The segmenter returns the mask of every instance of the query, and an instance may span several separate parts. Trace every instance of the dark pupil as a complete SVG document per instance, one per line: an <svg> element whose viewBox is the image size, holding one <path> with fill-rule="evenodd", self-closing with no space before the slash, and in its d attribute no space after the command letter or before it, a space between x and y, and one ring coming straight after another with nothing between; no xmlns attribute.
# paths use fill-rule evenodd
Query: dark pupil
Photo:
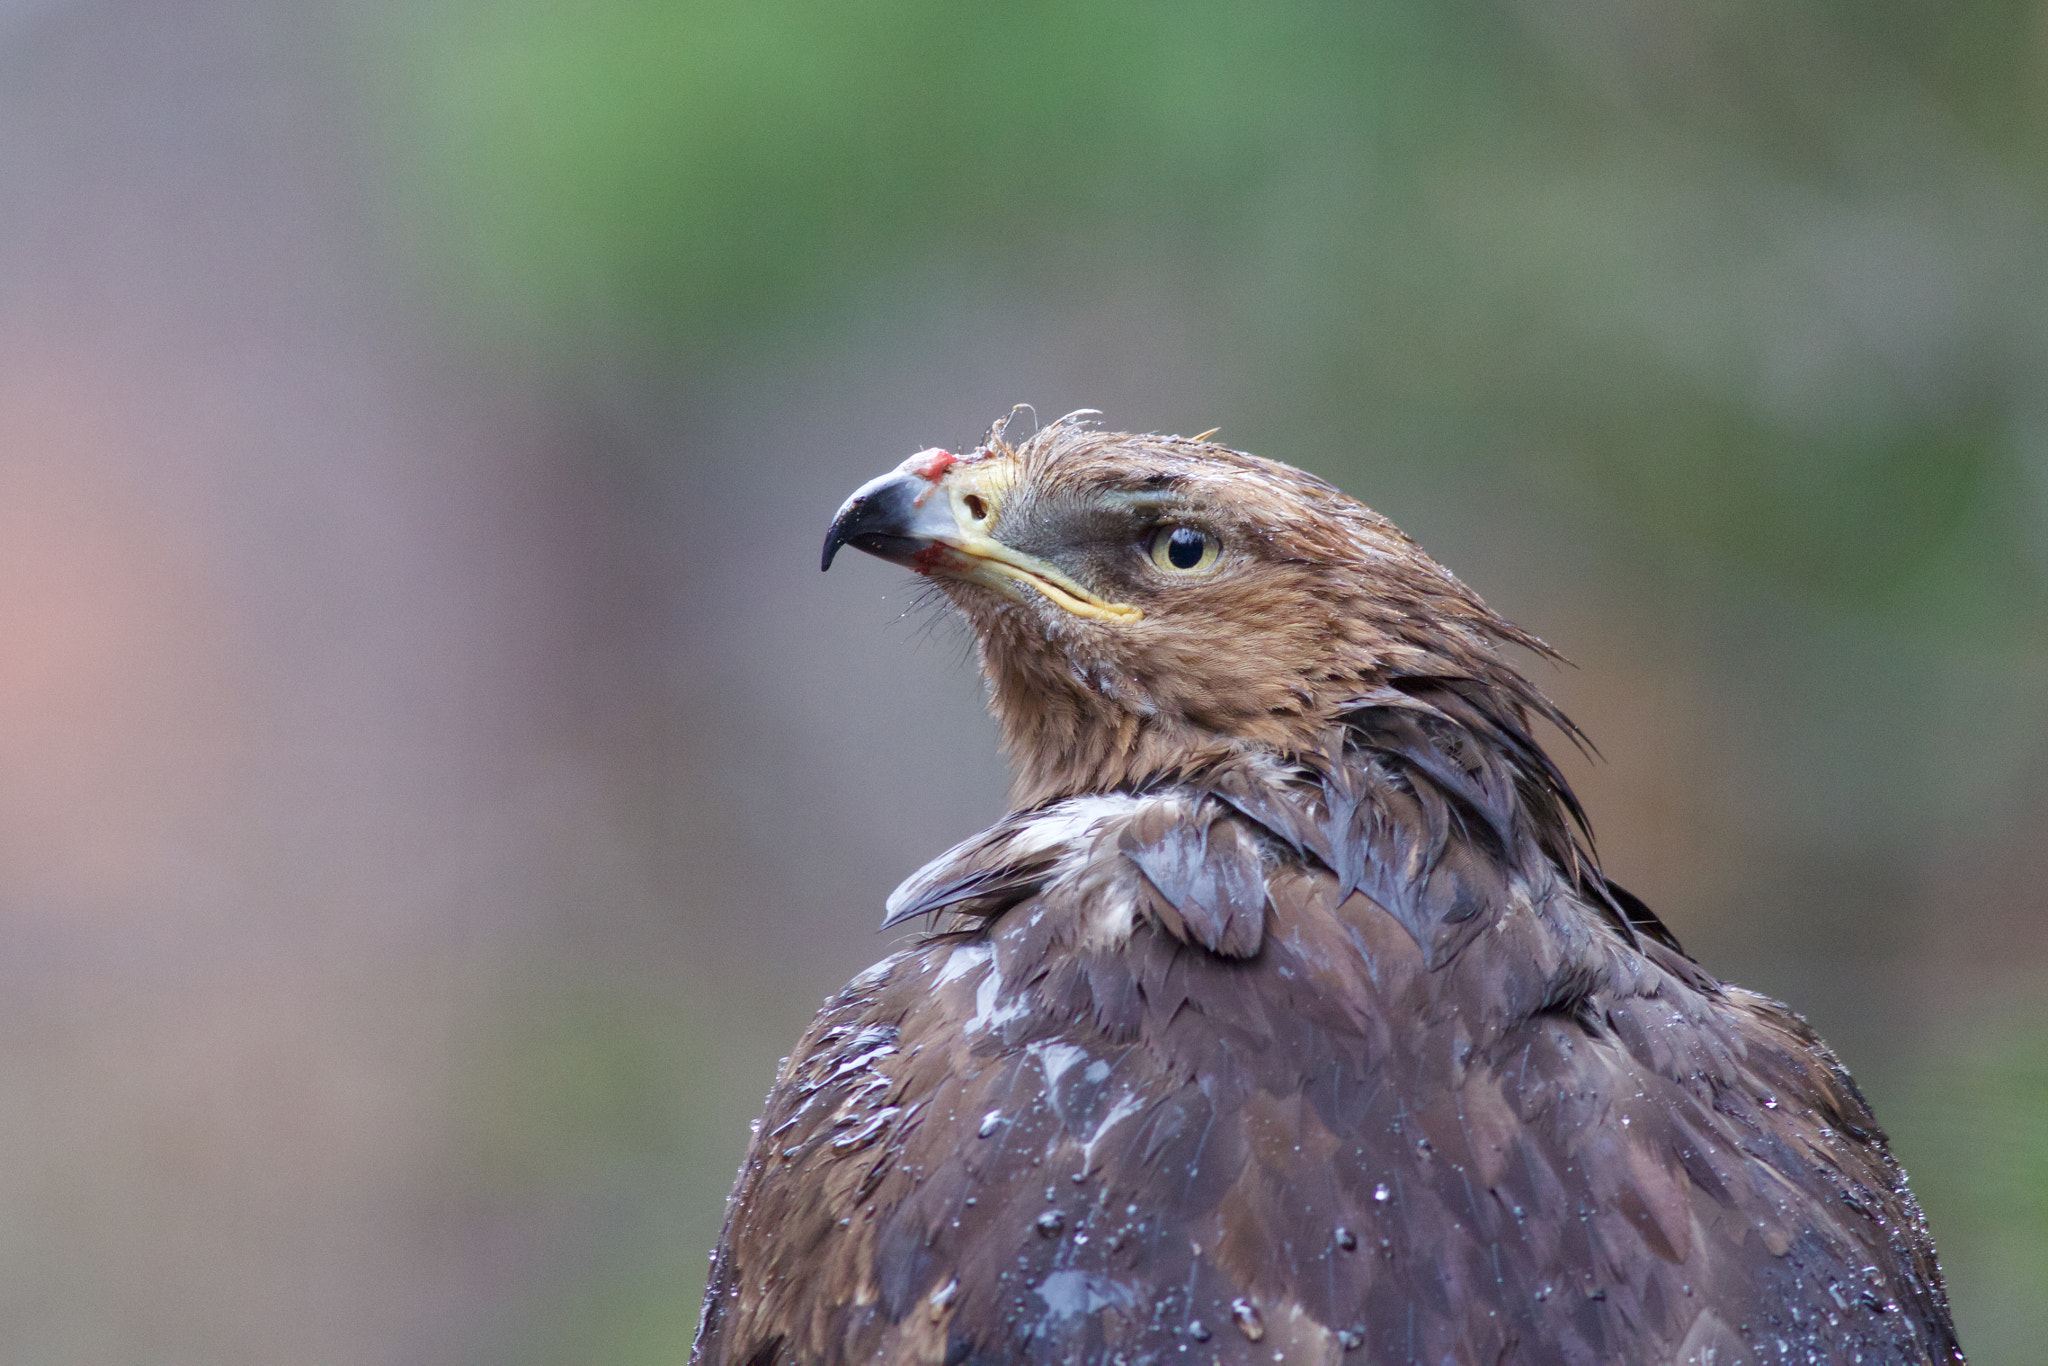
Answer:
<svg viewBox="0 0 2048 1366"><path fill-rule="evenodd" d="M1172 566L1178 569L1191 569L1200 562L1206 545L1206 537L1199 531L1184 527L1174 529L1169 536L1167 548L1167 559Z"/></svg>

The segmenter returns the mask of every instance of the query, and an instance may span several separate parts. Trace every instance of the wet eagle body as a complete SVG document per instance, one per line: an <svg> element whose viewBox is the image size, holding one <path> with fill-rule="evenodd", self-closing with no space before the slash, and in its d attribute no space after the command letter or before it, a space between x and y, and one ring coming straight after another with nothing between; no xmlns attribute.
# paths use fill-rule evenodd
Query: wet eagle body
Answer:
<svg viewBox="0 0 2048 1366"><path fill-rule="evenodd" d="M1070 419L1013 448L997 434L969 456L927 451L856 493L833 524L826 555L847 542L926 573L971 623L1018 780L1012 815L921 869L890 898L889 924L929 914L940 931L864 973L830 1001L782 1068L736 1186L711 1277L695 1358L709 1366L860 1362L1884 1363L1960 1361L1931 1239L1856 1084L1796 1014L1703 972L1641 904L1601 876L1570 789L1530 734L1532 717L1571 727L1497 652L1502 642L1542 650L1366 507L1296 469L1188 439L1101 433Z"/></svg>

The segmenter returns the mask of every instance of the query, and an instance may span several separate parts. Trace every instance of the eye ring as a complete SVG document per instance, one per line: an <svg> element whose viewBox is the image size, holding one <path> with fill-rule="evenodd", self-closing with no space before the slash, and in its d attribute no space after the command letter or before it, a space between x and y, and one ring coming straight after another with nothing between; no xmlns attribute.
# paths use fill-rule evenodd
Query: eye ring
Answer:
<svg viewBox="0 0 2048 1366"><path fill-rule="evenodd" d="M1150 536L1147 548L1148 556L1155 568L1172 575L1181 576L1205 573L1214 568L1220 555L1220 540L1214 534L1186 524L1169 524L1158 527Z"/></svg>

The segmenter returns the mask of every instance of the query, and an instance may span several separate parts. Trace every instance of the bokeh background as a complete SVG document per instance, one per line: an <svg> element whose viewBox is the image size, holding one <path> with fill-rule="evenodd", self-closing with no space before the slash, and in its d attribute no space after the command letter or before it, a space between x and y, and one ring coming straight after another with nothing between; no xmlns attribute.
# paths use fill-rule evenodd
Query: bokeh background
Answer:
<svg viewBox="0 0 2048 1366"><path fill-rule="evenodd" d="M1375 0L1374 4L685 0L0 0L0 1359L14 1362L671 1364L684 1358L721 1204L775 1062L824 994L886 949L871 927L899 877L1001 811L1004 777L960 633L914 612L903 575L859 556L820 578L816 545L842 494L917 447L968 444L1014 402L1222 439L1317 470L1375 504L1579 666L1542 675L1607 755L1577 769L1609 863L1716 971L1794 1002L1838 1045L1889 1125L1940 1238L1965 1345L1984 1366L2040 1360L2048 1307L2048 6L2016 0Z"/></svg>

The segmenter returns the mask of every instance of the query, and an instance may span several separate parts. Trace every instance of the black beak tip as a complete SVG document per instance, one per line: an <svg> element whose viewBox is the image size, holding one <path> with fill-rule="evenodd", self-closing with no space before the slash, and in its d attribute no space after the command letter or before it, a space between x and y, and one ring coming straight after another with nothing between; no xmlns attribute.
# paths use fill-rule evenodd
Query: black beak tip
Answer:
<svg viewBox="0 0 2048 1366"><path fill-rule="evenodd" d="M866 500L857 493L839 509L828 529L821 556L820 571L829 571L839 550L859 533L860 514L864 511Z"/></svg>
<svg viewBox="0 0 2048 1366"><path fill-rule="evenodd" d="M821 570L829 570L840 548L848 544L886 559L904 562L923 544L916 536L915 528L921 497L929 491L929 481L894 471L859 488L838 511L828 529L821 556Z"/></svg>

